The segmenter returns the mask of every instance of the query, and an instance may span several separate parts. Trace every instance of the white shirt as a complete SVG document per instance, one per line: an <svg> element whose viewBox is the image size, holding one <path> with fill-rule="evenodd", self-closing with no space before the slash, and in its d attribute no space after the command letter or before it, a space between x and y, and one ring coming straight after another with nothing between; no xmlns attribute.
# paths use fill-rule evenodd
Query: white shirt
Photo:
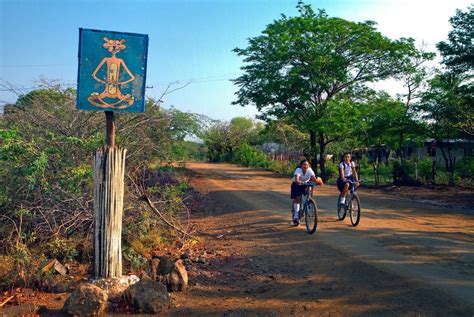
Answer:
<svg viewBox="0 0 474 317"><path fill-rule="evenodd" d="M303 174L303 170L299 167L295 170L293 178L293 182L296 182L296 176L299 175L300 175L299 181L302 182L306 182L310 180L311 176L315 176L315 175L314 171L310 168L307 169L305 174L304 172Z"/></svg>
<svg viewBox="0 0 474 317"><path fill-rule="evenodd" d="M350 163L350 165L348 164L344 161L339 164L339 169L341 169L342 168L344 172L344 177L349 177L353 175L352 168L355 168L355 164L352 160Z"/></svg>

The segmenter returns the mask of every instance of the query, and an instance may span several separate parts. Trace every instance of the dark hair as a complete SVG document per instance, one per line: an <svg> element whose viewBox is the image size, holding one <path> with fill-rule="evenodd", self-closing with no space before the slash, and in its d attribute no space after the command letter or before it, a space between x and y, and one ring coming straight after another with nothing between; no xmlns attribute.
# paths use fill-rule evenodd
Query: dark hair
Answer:
<svg viewBox="0 0 474 317"><path fill-rule="evenodd" d="M299 165L300 167L303 163L307 162L309 162L307 163L311 165L309 161L310 160L304 159L302 160L301 161Z"/></svg>
<svg viewBox="0 0 474 317"><path fill-rule="evenodd" d="M349 154L350 156L351 154L351 161L352 159L352 154L350 152L347 152L343 153L343 154L340 160L340 164L341 163L344 161L344 157Z"/></svg>

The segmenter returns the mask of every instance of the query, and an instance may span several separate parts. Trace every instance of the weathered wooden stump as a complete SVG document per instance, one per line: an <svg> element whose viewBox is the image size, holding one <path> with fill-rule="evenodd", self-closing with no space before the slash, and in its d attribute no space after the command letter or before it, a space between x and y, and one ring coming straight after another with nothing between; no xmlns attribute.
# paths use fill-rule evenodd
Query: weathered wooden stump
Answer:
<svg viewBox="0 0 474 317"><path fill-rule="evenodd" d="M114 277L121 277L122 273L122 263L121 240L124 187L124 175L125 167L126 149L118 148L114 146L106 146L97 150L94 156L94 219L95 223L94 248L94 271L95 277L101 277L105 278Z"/></svg>

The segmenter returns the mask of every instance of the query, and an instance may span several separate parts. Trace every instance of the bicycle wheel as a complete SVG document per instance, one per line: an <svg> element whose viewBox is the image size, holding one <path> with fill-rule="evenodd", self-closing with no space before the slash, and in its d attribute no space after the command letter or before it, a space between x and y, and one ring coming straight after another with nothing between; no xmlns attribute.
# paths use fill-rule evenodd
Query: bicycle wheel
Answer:
<svg viewBox="0 0 474 317"><path fill-rule="evenodd" d="M317 209L315 201L311 198L305 205L305 209L304 211L305 215L305 219L306 229L309 234L313 234L316 230L317 229L318 217Z"/></svg>
<svg viewBox="0 0 474 317"><path fill-rule="evenodd" d="M346 207L345 209L346 204L341 205L340 202L341 198L341 194L340 194L337 201L337 212L338 220L342 221L343 220L345 219L346 215Z"/></svg>
<svg viewBox="0 0 474 317"><path fill-rule="evenodd" d="M353 193L349 207L350 209L350 218L352 225L353 226L357 226L360 220L360 201L357 195Z"/></svg>

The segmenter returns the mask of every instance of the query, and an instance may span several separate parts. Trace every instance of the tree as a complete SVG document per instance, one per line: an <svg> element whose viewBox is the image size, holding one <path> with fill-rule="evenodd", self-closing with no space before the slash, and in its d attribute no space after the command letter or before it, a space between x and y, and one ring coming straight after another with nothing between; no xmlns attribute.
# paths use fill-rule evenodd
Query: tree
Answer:
<svg viewBox="0 0 474 317"><path fill-rule="evenodd" d="M474 114L472 106L474 100L473 95L473 90L469 93L463 91L466 87L461 84L464 80L464 76L451 73L440 73L433 78L430 82L430 89L423 93L422 100L418 108L422 111L424 119L428 124L431 137L436 140L445 161L446 170L450 172L454 171L455 158L452 156L450 144L445 147L443 141L462 136L465 131L464 124L469 123L472 131L474 122Z"/></svg>
<svg viewBox="0 0 474 317"><path fill-rule="evenodd" d="M230 161L235 150L240 146L247 143L255 144L255 140L258 140L260 132L263 128L262 124L255 122L251 119L242 117L235 117L230 122L218 121L209 127L201 136L208 148L208 156L211 161Z"/></svg>
<svg viewBox="0 0 474 317"><path fill-rule="evenodd" d="M443 58L443 62L447 69L445 74L439 74L432 82L431 91L437 90L441 90L444 100L442 105L449 105L449 117L446 119L457 128L470 136L474 136L474 110L472 106L474 103L474 85L473 81L474 51L474 30L472 26L474 25L474 6L470 6L465 12L458 10L454 16L450 18L450 22L453 28L448 35L448 41L443 41L437 44L437 46ZM439 100L441 96L435 96L428 92L425 97L425 101L437 99L436 103L440 104ZM452 98L448 103L446 99L448 97ZM442 113L448 113L444 111Z"/></svg>
<svg viewBox="0 0 474 317"><path fill-rule="evenodd" d="M406 90L406 93L399 95L403 109L399 117L399 121L397 125L399 138L398 147L398 155L401 165L404 158L403 146L405 141L405 137L416 125L413 119L415 115L413 107L419 99L429 74L426 62L433 60L436 54L431 52L426 52L422 49L418 50L414 49L411 54L405 57L400 74L395 77L402 81Z"/></svg>
<svg viewBox="0 0 474 317"><path fill-rule="evenodd" d="M327 145L336 139L330 134L333 130L326 121L331 101L340 93L353 86L390 77L400 72L404 59L415 51L412 39L390 40L375 30L375 22L369 21L357 23L338 18L328 17L324 11L314 12L310 5L306 5L300 2L297 7L300 15L296 17L283 16L266 27L260 36L249 39L249 46L243 49L239 48L233 49L238 55L244 57L243 75L233 81L238 85L237 99L233 104L246 105L254 105L262 112L261 117L265 119L283 118L295 123L309 134L313 166L317 143L319 147L321 174L325 177L324 155Z"/></svg>
<svg viewBox="0 0 474 317"><path fill-rule="evenodd" d="M455 15L449 19L453 28L448 35L448 41L443 41L437 44L437 46L443 58L443 63L452 71L456 73L463 73L472 71L474 64L474 44L473 40L474 36L474 6L470 6L465 12L457 10Z"/></svg>
<svg viewBox="0 0 474 317"><path fill-rule="evenodd" d="M285 150L287 153L296 152L302 152L304 149L307 142L306 134L303 134L297 126L285 122L281 120L277 120L273 121L270 121L265 127L264 131L262 131L262 137L267 141L279 143L283 145Z"/></svg>

